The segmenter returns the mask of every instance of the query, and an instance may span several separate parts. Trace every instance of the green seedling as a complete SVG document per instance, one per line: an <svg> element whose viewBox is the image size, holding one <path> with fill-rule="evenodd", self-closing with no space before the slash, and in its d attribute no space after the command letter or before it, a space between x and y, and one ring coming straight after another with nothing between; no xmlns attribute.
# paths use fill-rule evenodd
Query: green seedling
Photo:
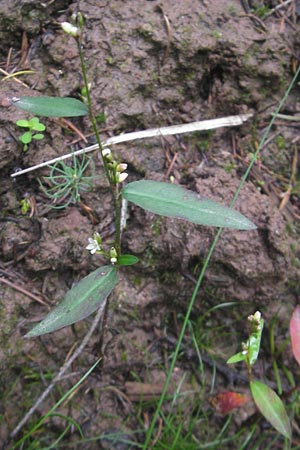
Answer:
<svg viewBox="0 0 300 450"><path fill-rule="evenodd" d="M257 407L262 414L273 426L276 430L288 439L291 440L291 424L282 401L276 393L267 385L252 378L252 366L256 363L259 353L264 322L259 311L258 310L255 314L248 317L248 321L250 324L250 335L246 343L242 343L242 351L234 355L228 359L227 363L230 364L244 361L246 364L248 372L250 389L253 399Z"/></svg>
<svg viewBox="0 0 300 450"><path fill-rule="evenodd" d="M40 140L44 138L44 134L38 132L45 131L46 127L43 123L41 123L37 117L33 117L32 119L28 120L21 119L16 122L16 125L22 128L28 128L28 131L25 131L19 138L19 140L24 144L23 149L25 153L28 149L28 145L33 141L31 140Z"/></svg>
<svg viewBox="0 0 300 450"><path fill-rule="evenodd" d="M26 215L31 208L30 202L28 198L23 198L20 202L20 206L22 215Z"/></svg>
<svg viewBox="0 0 300 450"><path fill-rule="evenodd" d="M46 187L39 179L38 181L43 192L52 202L51 207L57 209L65 208L71 203L76 204L80 201L81 193L89 191L93 188L93 181L95 178L93 162L91 159L84 156L80 159L74 155L73 158L73 162L71 166L69 166L62 161L58 162L52 166L50 166L50 175L43 177L44 183L46 182L50 187ZM85 174L90 165L92 168L92 175L88 176Z"/></svg>

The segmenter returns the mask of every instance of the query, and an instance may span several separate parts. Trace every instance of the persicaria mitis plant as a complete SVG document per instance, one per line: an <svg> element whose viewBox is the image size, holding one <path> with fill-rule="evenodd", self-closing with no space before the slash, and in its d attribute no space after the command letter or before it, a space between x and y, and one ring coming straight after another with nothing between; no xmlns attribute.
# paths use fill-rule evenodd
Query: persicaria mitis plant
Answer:
<svg viewBox="0 0 300 450"><path fill-rule="evenodd" d="M17 107L37 115L49 117L71 117L88 115L97 141L97 146L100 152L106 177L112 194L115 217L115 233L113 246L108 249L104 248L102 237L96 231L93 236L87 237L88 241L86 249L94 255L101 255L107 263L84 278L73 288L66 295L60 304L42 321L26 334L26 337L33 337L54 331L83 319L98 309L104 309L109 295L117 284L119 267L135 264L139 261L136 256L122 254L121 244L122 218L122 201L126 200L135 204L144 209L163 216L186 220L194 223L208 226L232 228L238 230L252 230L257 227L247 218L237 211L201 197L196 193L171 183L143 180L131 182L124 184L128 177L126 162L120 162L113 154L110 148L102 144L92 106L91 94L82 47L82 37L84 22L82 15L78 13L72 17L72 23L63 22L62 27L65 32L74 38L77 44L84 86L85 98L85 103L77 99L71 98L39 97L29 97L13 98L12 103ZM233 116L222 122L225 126L240 124L250 116L244 116ZM185 132L193 130L193 124L183 125ZM76 186L76 179L66 192L72 194L71 188ZM223 125L213 124L212 128ZM176 130L169 130L172 135Z"/></svg>

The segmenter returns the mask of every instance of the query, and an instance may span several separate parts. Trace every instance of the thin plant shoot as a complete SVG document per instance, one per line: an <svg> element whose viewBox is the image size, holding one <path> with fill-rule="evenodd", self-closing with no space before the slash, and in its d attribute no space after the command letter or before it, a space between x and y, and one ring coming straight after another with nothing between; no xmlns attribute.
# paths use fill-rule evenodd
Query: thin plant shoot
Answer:
<svg viewBox="0 0 300 450"><path fill-rule="evenodd" d="M228 359L227 363L230 364L243 361L246 364L248 373L250 390L254 401L257 407L265 418L272 424L275 429L289 440L291 440L292 431L291 430L291 424L282 401L281 400L274 390L264 383L253 379L252 374L252 366L256 363L259 353L264 322L259 311L247 318L250 325L250 334L248 340L244 343L242 343L242 350Z"/></svg>

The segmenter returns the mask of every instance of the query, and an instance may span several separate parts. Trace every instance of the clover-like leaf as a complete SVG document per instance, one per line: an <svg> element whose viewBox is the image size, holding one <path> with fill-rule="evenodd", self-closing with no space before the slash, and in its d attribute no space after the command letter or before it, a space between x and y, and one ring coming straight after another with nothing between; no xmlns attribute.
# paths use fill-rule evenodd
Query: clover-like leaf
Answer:
<svg viewBox="0 0 300 450"><path fill-rule="evenodd" d="M27 120L21 119L17 121L16 120L16 125L20 127L30 128L28 127L30 127L29 123L31 123Z"/></svg>
<svg viewBox="0 0 300 450"><path fill-rule="evenodd" d="M36 140L42 140L44 138L44 134L39 133L32 136L32 138Z"/></svg>
<svg viewBox="0 0 300 450"><path fill-rule="evenodd" d="M29 144L32 140L32 136L33 138L31 131L28 131L24 133L19 137L19 139L23 144Z"/></svg>

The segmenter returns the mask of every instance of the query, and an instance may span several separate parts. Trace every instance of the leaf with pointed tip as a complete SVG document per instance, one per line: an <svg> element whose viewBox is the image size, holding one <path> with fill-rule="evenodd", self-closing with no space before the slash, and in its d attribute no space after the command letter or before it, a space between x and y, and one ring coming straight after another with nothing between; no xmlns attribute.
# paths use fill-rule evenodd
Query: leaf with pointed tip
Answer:
<svg viewBox="0 0 300 450"><path fill-rule="evenodd" d="M291 438L291 428L290 421L288 417L284 406L281 400L275 392L270 388L266 385L258 381L250 382L250 389L255 403L258 408L267 421L270 422L275 429L290 440Z"/></svg>
<svg viewBox="0 0 300 450"><path fill-rule="evenodd" d="M247 357L247 353L240 352L230 357L226 362L228 364L233 364L238 362L245 361Z"/></svg>
<svg viewBox="0 0 300 450"><path fill-rule="evenodd" d="M25 96L18 98L13 98L12 101L13 105L20 109L21 109L40 116L53 117L74 117L86 115L88 114L88 108L84 103L77 99L69 97L59 98L61 97L52 97L44 96L36 97Z"/></svg>
<svg viewBox="0 0 300 450"><path fill-rule="evenodd" d="M236 229L247 230L255 229L256 227L250 220L237 211L221 205L211 200L203 198L191 191L185 189L177 185L161 182L142 180L127 184L122 190L122 194L124 198L149 211L164 216L187 220L194 223L203 225L232 228Z"/></svg>
<svg viewBox="0 0 300 450"><path fill-rule="evenodd" d="M298 364L300 365L300 307L299 305L294 309L290 323L290 331L292 348L293 354Z"/></svg>
<svg viewBox="0 0 300 450"><path fill-rule="evenodd" d="M117 283L117 272L116 267L112 266L102 266L84 278L74 287L68 292L60 304L55 308L37 325L29 332L24 337L33 337L52 332L83 319L87 317L99 308L104 308L107 298Z"/></svg>

